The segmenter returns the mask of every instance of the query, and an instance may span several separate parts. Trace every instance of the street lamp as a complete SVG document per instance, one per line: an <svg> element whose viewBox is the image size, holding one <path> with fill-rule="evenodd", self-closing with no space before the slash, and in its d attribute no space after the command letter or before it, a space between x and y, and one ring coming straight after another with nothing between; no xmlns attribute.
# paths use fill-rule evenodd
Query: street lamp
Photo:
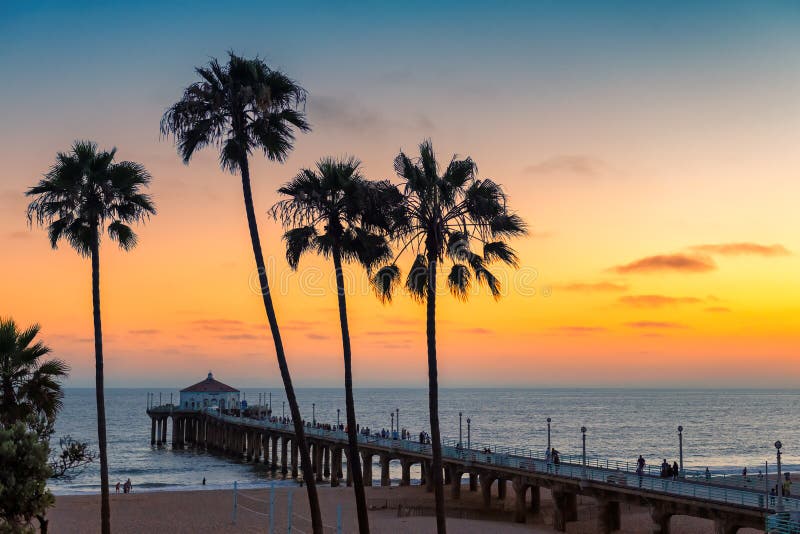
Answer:
<svg viewBox="0 0 800 534"><path fill-rule="evenodd" d="M681 479L684 475L684 469L683 452L682 433L683 429L682 425L678 425L679 439L679 472Z"/></svg>
<svg viewBox="0 0 800 534"><path fill-rule="evenodd" d="M462 447L462 412L459 412L459 439L458 441L459 447Z"/></svg>
<svg viewBox="0 0 800 534"><path fill-rule="evenodd" d="M399 408L396 408L396 415L395 424L398 435L400 432L399 413Z"/></svg>
<svg viewBox="0 0 800 534"><path fill-rule="evenodd" d="M581 427L582 437L582 451L584 471L584 476L586 476L586 435L587 428L584 426Z"/></svg>
<svg viewBox="0 0 800 534"><path fill-rule="evenodd" d="M552 419L549 417L546 419L547 423L547 450L550 451L551 449L551 423Z"/></svg>
<svg viewBox="0 0 800 534"><path fill-rule="evenodd" d="M781 451L782 445L781 441L776 441L774 445L777 451L777 501L776 512L783 512L783 485L781 479Z"/></svg>
<svg viewBox="0 0 800 534"><path fill-rule="evenodd" d="M341 409L337 408L337 430L339 429L340 423L340 410Z"/></svg>
<svg viewBox="0 0 800 534"><path fill-rule="evenodd" d="M268 408L271 413L271 407L272 395L270 391L269 393L269 403Z"/></svg>
<svg viewBox="0 0 800 534"><path fill-rule="evenodd" d="M471 419L467 417L467 449L471 449Z"/></svg>
<svg viewBox="0 0 800 534"><path fill-rule="evenodd" d="M285 418L285 401L282 401L282 417Z"/></svg>
<svg viewBox="0 0 800 534"><path fill-rule="evenodd" d="M315 412L315 403L312 403L312 426L314 426L316 425Z"/></svg>
<svg viewBox="0 0 800 534"><path fill-rule="evenodd" d="M390 431L392 434L394 431L394 425L395 413L393 412L390 413L391 418L391 422Z"/></svg>

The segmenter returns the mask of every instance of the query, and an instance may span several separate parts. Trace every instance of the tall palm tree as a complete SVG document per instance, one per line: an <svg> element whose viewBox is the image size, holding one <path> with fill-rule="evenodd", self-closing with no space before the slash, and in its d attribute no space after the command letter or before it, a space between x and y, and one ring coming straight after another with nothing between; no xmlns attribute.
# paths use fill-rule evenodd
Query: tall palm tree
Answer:
<svg viewBox="0 0 800 534"><path fill-rule="evenodd" d="M303 132L311 130L300 107L305 103L306 92L301 86L280 71L271 69L260 58L246 59L229 52L228 64L221 64L213 58L207 66L195 69L201 80L186 87L181 99L166 111L161 121L161 134L174 136L180 156L187 165L195 152L208 145L216 145L220 151L219 159L222 169L241 175L246 216L264 305L295 430L310 506L313 532L321 534L323 528L310 456L300 413L288 366L269 287L252 196L249 157L254 150L261 150L269 160L283 162L293 147L296 130Z"/></svg>
<svg viewBox="0 0 800 534"><path fill-rule="evenodd" d="M391 249L386 236L391 226L393 209L400 207L401 196L397 188L386 182L373 182L366 180L360 171L360 161L351 157L343 159L323 158L317 164L315 169L304 169L291 181L278 190L286 199L277 203L271 210L274 217L281 219L285 228L286 258L291 268L296 270L301 256L310 250L333 260L336 281L343 350L349 459L347 468L352 474L360 532L364 534L370 532L361 464L358 451L351 362L352 358L342 262L358 263L370 273L373 268L391 257Z"/></svg>
<svg viewBox="0 0 800 534"><path fill-rule="evenodd" d="M432 453L432 479L435 493L437 529L440 534L446 533L441 442L438 412L438 378L436 344L436 316L437 276L439 264L448 261L452 264L446 282L450 293L459 300L467 300L474 281L487 287L496 300L502 295L499 280L488 268L495 260L517 267L518 256L503 239L525 234L525 225L520 217L509 211L502 187L490 179L476 179L477 167L471 158L458 159L454 156L441 174L430 139L420 145L420 158L412 158L401 152L394 161L395 172L404 182L406 217L405 225L397 234L401 247L394 263L378 270L372 280L378 296L385 302L389 302L401 276L395 261L407 250L415 255L405 285L413 299L427 304L427 344L430 418ZM473 250L482 246L481 255Z"/></svg>
<svg viewBox="0 0 800 534"><path fill-rule="evenodd" d="M60 381L67 376L69 368L65 362L59 359L44 359L52 350L40 341L34 342L40 331L40 326L35 324L21 331L13 319L0 317L0 425L8 427L18 422L25 422L33 426L39 426L41 422L43 430L51 429L57 413L62 406L63 394Z"/></svg>
<svg viewBox="0 0 800 534"><path fill-rule="evenodd" d="M51 246L56 249L59 241L65 239L82 257L91 257L92 277L92 293L95 351L98 440L101 471L101 525L103 534L110 533L109 491L104 393L103 347L100 306L100 265L99 250L101 237L105 231L125 251L136 247L137 237L130 225L145 220L156 211L150 196L141 191L150 184L151 176L141 164L129 161L115 162L116 149L100 151L95 143L87 141L75 141L70 152L57 154L55 163L38 184L27 191L26 195L34 197L27 210L28 220L47 227Z"/></svg>

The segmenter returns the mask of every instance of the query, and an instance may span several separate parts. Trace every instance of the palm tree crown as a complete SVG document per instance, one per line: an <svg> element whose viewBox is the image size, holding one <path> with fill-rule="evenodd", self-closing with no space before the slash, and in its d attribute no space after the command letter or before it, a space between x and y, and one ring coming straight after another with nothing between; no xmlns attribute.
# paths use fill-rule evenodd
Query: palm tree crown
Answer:
<svg viewBox="0 0 800 534"><path fill-rule="evenodd" d="M151 179L150 175L141 164L127 161L114 163L116 149L99 152L96 143L85 141L76 141L69 153L58 153L56 162L41 181L27 191L26 195L35 197L27 209L28 219L47 226L51 245L55 249L60 239L66 239L79 254L85 257L90 255L94 231L99 241L104 225L111 239L117 241L121 248L128 250L136 246L137 236L129 225L144 220L156 211L150 196L142 192L142 188L147 187Z"/></svg>
<svg viewBox="0 0 800 534"><path fill-rule="evenodd" d="M45 430L51 428L56 416L62 405L63 392L59 381L67 375L69 369L66 363L58 359L43 359L51 352L50 348L35 339L40 330L40 326L35 324L21 331L12 318L0 318L0 422L5 427L21 422L34 426L44 423Z"/></svg>
<svg viewBox="0 0 800 534"><path fill-rule="evenodd" d="M269 68L260 58L248 59L229 53L229 62L223 66L213 58L207 66L196 68L196 72L203 79L186 87L182 98L167 110L161 121L162 135L174 134L183 162L188 163L195 151L208 145L218 145L220 149L220 166L236 173L254 148L260 148L269 159L283 162L294 145L294 129L307 132L310 128L303 113L297 108L305 102L306 91L282 72Z"/></svg>
<svg viewBox="0 0 800 534"><path fill-rule="evenodd" d="M297 268L300 258L305 252L312 250L326 257L330 257L334 248L338 248L344 261L356 261L369 270L392 257L386 234L391 225L393 212L398 209L401 196L398 190L387 181L377 182L366 180L360 172L361 162L352 157L343 159L324 158L317 163L316 170L304 169L291 181L280 188L278 192L288 197L274 205L271 211L274 217L280 218L284 226L289 228L283 237L286 242L286 259L293 269Z"/></svg>
<svg viewBox="0 0 800 534"><path fill-rule="evenodd" d="M406 287L413 298L424 302L428 291L426 281L429 262L451 260L452 264L447 280L448 289L457 298L466 299L474 281L485 285L496 299L501 296L500 280L489 270L489 265L497 260L515 267L519 264L517 254L503 239L526 234L526 225L519 216L509 211L504 193L500 185L489 179L476 178L477 168L472 158L458 159L454 156L441 175L430 139L420 144L420 158L412 158L402 152L395 158L394 167L397 174L404 182L405 202L405 215L395 233L401 247L397 257L410 250L415 257L406 280ZM373 285L382 301L390 301L399 279L399 267L394 263L380 269L373 278ZM482 253L475 252L479 246Z"/></svg>

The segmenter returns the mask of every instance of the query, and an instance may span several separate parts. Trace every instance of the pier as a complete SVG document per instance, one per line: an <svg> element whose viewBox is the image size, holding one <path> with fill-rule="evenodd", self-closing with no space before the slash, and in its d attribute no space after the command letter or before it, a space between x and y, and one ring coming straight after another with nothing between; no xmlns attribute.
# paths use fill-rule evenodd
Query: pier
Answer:
<svg viewBox="0 0 800 534"><path fill-rule="evenodd" d="M577 495L596 499L600 512L597 518L599 531L609 533L620 528L620 505L626 503L649 507L653 523L653 533L669 534L671 518L680 514L713 520L716 534L735 534L741 528L764 528L766 517L776 511L776 500L763 492L702 481L685 479L674 480L636 473L626 464L593 458L584 462L581 457L569 457L557 465L547 461L542 453L525 449L494 447L473 443L468 449L456 440L443 439L443 475L452 497L458 499L462 491L480 491L486 508L492 505L492 488L496 486L497 499L505 499L507 484L512 484L515 496L515 521L524 522L529 513L539 513L541 487L551 490L555 507L554 527L565 532L567 523L577 520ZM173 448L198 447L240 460L263 464L287 477L297 478L300 474L298 452L293 426L265 418L255 418L221 414L216 410L190 410L169 405L150 407L147 412L151 419L151 445L167 445L168 419L172 420L171 444ZM431 445L415 441L358 435L365 484L373 484L373 460L379 459L381 486L390 486L390 461L399 461L402 467L400 485L411 485L411 466L420 465L421 483L431 492ZM351 473L342 466L348 454L346 432L307 426L306 431L316 482L328 481L331 486L351 485ZM785 511L800 511L800 499L782 498ZM468 484L462 484L463 476L468 476Z"/></svg>

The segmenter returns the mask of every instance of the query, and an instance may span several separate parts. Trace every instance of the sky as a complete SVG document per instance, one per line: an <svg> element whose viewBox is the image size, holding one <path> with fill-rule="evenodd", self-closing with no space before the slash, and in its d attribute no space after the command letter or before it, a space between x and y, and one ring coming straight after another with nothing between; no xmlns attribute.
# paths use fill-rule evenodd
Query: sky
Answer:
<svg viewBox="0 0 800 534"><path fill-rule="evenodd" d="M480 290L465 303L449 298L438 299L438 354L442 386L796 387L800 369L800 209L800 5L795 2L438 2L361 3L351 2L76 2L7 2L0 5L0 156L0 315L42 325L41 339L72 366L69 386L94 385L90 265L65 244L52 251L43 229L27 227L24 193L76 139L90 139L149 169L158 214L138 228L139 247L124 254L106 240L101 249L101 286L107 386L185 386L213 371L216 378L236 386L279 386L280 380L260 298L253 288L254 265L238 178L219 169L214 149L206 149L185 166L158 130L160 116L196 78L193 69L229 51L259 57L293 77L310 91L306 109L314 131L301 137L283 165L255 156L252 163L256 210L292 375L300 386L338 386L342 381L341 342L330 261L306 256L295 274L286 265L279 224L267 216L279 186L323 156L356 155L370 179L395 179L391 162L401 149L412 154L423 139L430 137L442 162L457 154L475 159L481 176L503 184L513 208L530 224L530 235L512 242L521 257L521 269L501 271L505 295L497 302ZM427 378L424 307L402 296L383 306L369 290L364 273L352 266L347 274L355 379L358 386L425 386Z"/></svg>

